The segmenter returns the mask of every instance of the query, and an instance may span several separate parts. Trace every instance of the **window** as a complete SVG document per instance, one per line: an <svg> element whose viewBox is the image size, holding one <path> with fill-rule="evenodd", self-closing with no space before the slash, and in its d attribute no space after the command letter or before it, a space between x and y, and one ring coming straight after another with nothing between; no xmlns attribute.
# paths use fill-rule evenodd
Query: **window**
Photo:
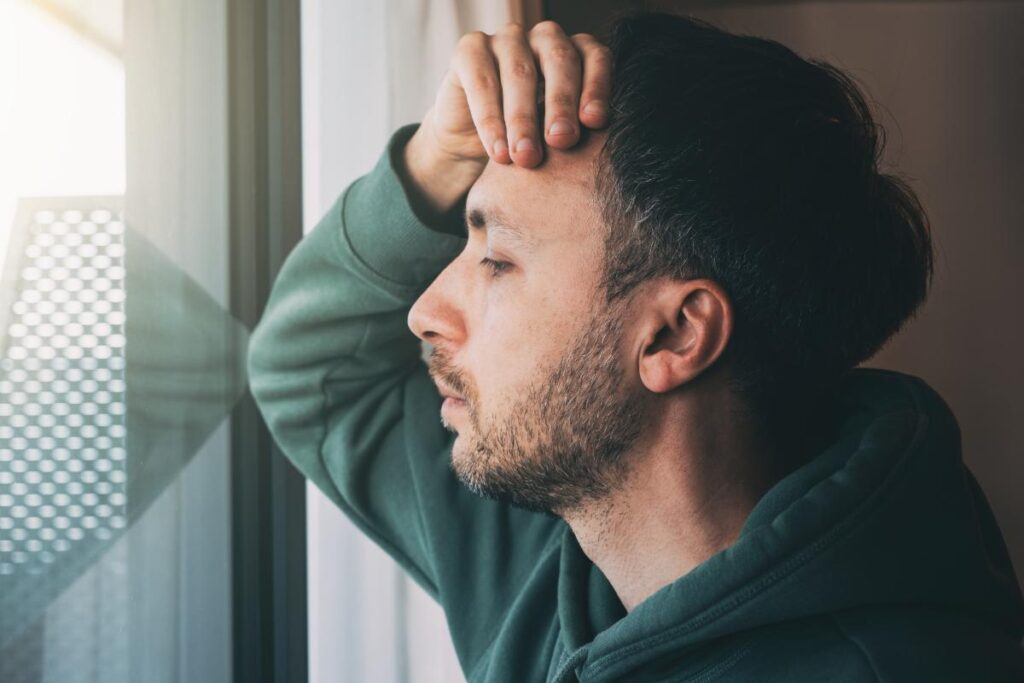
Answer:
<svg viewBox="0 0 1024 683"><path fill-rule="evenodd" d="M297 38L297 3L231 3L226 0L121 0L11 0L0 5L0 304L0 680L7 682L302 680L305 675L305 626L305 602L304 577L304 536L292 519L303 514L301 479L275 454L247 395L244 361L249 330L258 318L276 265L301 226L301 215L284 188L288 159L277 152L299 128L280 134L299 95L279 86Z"/></svg>

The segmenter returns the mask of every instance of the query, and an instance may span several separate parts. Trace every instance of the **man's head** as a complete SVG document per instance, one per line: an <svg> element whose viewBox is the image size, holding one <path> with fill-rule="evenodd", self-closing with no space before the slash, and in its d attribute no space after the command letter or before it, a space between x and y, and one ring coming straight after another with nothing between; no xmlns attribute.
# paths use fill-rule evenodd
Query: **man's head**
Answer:
<svg viewBox="0 0 1024 683"><path fill-rule="evenodd" d="M775 42L729 34L695 21L666 15L640 15L617 22L609 42L613 58L610 126L566 152L548 149L546 163L534 170L491 163L467 197L468 241L465 249L418 300L408 318L413 331L434 346L430 372L441 386L467 399L461 407L446 409L445 424L459 433L451 461L459 479L481 494L536 510L562 513L608 495L636 463L627 456L679 408L709 402L751 424L769 443L789 444L803 428L802 415L822 404L845 372L873 354L923 302L931 275L931 249L925 216L910 189L877 169L880 149L868 108L851 80L827 65L805 61ZM506 263L497 272L484 258Z"/></svg>

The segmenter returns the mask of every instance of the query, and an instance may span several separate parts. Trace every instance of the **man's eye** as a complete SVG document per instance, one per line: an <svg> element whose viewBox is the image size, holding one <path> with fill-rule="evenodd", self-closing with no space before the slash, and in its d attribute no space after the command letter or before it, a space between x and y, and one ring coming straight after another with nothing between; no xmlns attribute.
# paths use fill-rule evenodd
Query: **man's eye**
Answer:
<svg viewBox="0 0 1024 683"><path fill-rule="evenodd" d="M507 262L494 260L484 257L479 264L484 265L490 269L492 273L492 277L496 277L509 268L510 268L512 264Z"/></svg>

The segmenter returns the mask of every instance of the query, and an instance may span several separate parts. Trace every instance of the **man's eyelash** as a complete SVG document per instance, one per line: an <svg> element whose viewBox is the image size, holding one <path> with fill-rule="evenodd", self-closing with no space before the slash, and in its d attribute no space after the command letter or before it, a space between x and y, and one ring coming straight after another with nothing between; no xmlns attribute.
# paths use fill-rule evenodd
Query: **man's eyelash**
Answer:
<svg viewBox="0 0 1024 683"><path fill-rule="evenodd" d="M481 265L484 265L490 269L492 273L492 276L496 276L508 269L513 264L502 261L498 261L485 257L480 261Z"/></svg>

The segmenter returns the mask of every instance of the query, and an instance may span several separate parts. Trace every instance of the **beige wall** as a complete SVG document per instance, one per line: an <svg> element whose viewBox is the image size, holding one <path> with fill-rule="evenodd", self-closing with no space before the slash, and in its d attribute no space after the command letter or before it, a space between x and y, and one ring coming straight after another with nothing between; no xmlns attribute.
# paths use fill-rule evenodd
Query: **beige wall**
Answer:
<svg viewBox="0 0 1024 683"><path fill-rule="evenodd" d="M958 417L961 429L964 459L988 496L1009 548L1018 577L1024 584L1024 401L1019 393L1024 386L1024 306L1020 303L1024 250L1024 3L974 1L968 2L827 2L739 4L721 3L643 3L677 10L692 7L692 13L732 31L777 39L804 56L823 59L854 74L880 106L875 109L889 140L886 160L907 175L929 213L936 249L936 270L932 294L919 315L866 365L891 368L921 376L943 395ZM642 3L548 0L547 14L571 31L600 32L611 9Z"/></svg>

